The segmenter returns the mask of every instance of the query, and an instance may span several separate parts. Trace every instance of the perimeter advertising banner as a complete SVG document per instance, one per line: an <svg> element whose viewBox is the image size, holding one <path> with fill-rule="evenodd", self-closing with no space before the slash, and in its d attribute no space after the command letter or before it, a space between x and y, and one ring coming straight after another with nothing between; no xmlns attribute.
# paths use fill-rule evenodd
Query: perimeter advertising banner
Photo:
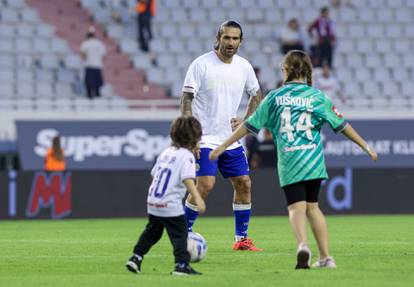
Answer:
<svg viewBox="0 0 414 287"><path fill-rule="evenodd" d="M44 219L83 218L138 217L146 217L146 201L148 188L151 178L148 171L80 171L61 173L29 172L11 172L0 172L0 219ZM371 214L414 213L414 192L410 188L414 174L414 169L346 169L329 169L330 179L324 182L319 197L322 210L329 214ZM277 176L274 169L260 169L252 172L252 209L253 215L287 215L287 210L284 196L279 186ZM206 201L207 207L206 216L232 216L232 208L233 190L229 182L218 175L216 186Z"/></svg>
<svg viewBox="0 0 414 287"><path fill-rule="evenodd" d="M16 121L18 150L23 170L38 170L42 169L45 156L54 136L60 133L68 170L119 170L150 169L161 151L170 145L169 132L170 122L164 121L50 121Z"/></svg>
<svg viewBox="0 0 414 287"><path fill-rule="evenodd" d="M160 152L170 144L169 133L170 122L165 121L37 121L17 121L17 130L18 148L23 170L38 170L42 168L44 156L48 147L50 147L52 138L59 133L62 137L62 142L69 170L130 170L149 169ZM325 149L327 167L364 167L368 168L389 167L414 167L414 120L359 120L350 122L379 154L379 161L375 164L354 144L341 135L334 134L327 125L322 132Z"/></svg>

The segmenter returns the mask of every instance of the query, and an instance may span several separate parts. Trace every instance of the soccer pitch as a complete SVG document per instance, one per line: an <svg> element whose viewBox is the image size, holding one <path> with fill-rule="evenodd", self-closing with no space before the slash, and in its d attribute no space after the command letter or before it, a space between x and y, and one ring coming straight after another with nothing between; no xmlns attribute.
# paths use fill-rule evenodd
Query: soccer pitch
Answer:
<svg viewBox="0 0 414 287"><path fill-rule="evenodd" d="M201 276L185 277L172 277L169 273L173 267L172 249L165 232L160 241L145 258L141 274L135 275L126 271L124 265L138 236L145 225L146 219L27 221L5 221L0 223L0 286L191 286L371 286L414 286L414 216L327 216L330 235L330 249L338 265L337 270L294 270L295 262L295 245L287 217L253 217L251 221L250 234L259 248L264 248L264 252L235 252L231 250L233 235L233 218L212 218L200 217L194 229L203 235L208 243L208 252L205 261L193 265L196 270L205 273ZM316 254L315 241L311 240L312 251Z"/></svg>

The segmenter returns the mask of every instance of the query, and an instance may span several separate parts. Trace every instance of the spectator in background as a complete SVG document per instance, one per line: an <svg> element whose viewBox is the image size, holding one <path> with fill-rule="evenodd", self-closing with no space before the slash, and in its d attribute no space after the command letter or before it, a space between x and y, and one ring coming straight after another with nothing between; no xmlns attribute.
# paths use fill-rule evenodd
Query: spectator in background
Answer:
<svg viewBox="0 0 414 287"><path fill-rule="evenodd" d="M155 16L156 10L156 5L155 0L137 0L136 9L137 14L138 34L138 40L140 48L143 52L147 53L150 51L149 46L149 41L152 39L151 22L152 17Z"/></svg>
<svg viewBox="0 0 414 287"><path fill-rule="evenodd" d="M52 147L49 149L47 151L44 162L44 170L48 172L60 172L65 171L66 167L63 149L61 148L60 137L61 136L55 136L52 141Z"/></svg>
<svg viewBox="0 0 414 287"><path fill-rule="evenodd" d="M259 140L255 135L248 135L246 138L246 147L248 151L248 158L249 164L251 169L255 169L263 167L274 167L276 163L276 159L277 157L276 153L272 135L268 129L263 129L263 139Z"/></svg>
<svg viewBox="0 0 414 287"><path fill-rule="evenodd" d="M251 169L256 169L262 166L274 166L276 160L274 160L277 156L273 140L271 133L267 129L263 129L263 139L259 139L259 137L251 133L245 136L245 144L247 151L247 158ZM276 89L280 88L284 83L283 78L277 82ZM259 74L256 72L257 79L259 79ZM267 94L270 90L266 92L265 97ZM254 70L256 71L256 67Z"/></svg>
<svg viewBox="0 0 414 287"><path fill-rule="evenodd" d="M302 32L301 32L299 24L296 18L291 18L293 19L290 19L287 26L282 29L280 36L280 40L282 53L285 54L289 52L291 50L304 50L304 38Z"/></svg>
<svg viewBox="0 0 414 287"><path fill-rule="evenodd" d="M311 48L312 52L313 64L316 66L320 66L324 63L328 64L331 69L332 65L333 52L336 42L336 38L334 33L333 22L329 16L329 7L322 7L320 16L308 27L308 32L310 36L314 41L313 47Z"/></svg>
<svg viewBox="0 0 414 287"><path fill-rule="evenodd" d="M105 46L103 42L96 38L96 31L94 27L90 27L86 36L86 40L81 44L80 50L83 58L85 62L84 64L85 70L85 86L87 93L88 98L92 99L100 96L100 89L104 84L102 72L104 55L106 54L106 50Z"/></svg>
<svg viewBox="0 0 414 287"><path fill-rule="evenodd" d="M322 91L334 102L338 99L339 99L344 103L345 103L345 99L342 94L340 90L339 84L335 76L331 73L331 69L327 63L323 64L322 72L318 74L317 72L315 75L315 82L314 87Z"/></svg>

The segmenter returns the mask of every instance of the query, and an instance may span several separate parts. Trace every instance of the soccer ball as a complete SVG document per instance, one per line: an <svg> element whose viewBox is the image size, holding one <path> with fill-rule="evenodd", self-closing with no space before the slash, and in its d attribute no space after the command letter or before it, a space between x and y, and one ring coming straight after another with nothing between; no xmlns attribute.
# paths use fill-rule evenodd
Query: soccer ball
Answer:
<svg viewBox="0 0 414 287"><path fill-rule="evenodd" d="M205 258L207 250L207 243L205 239L198 233L194 232L189 232L188 234L187 249L189 253L191 258L190 259L191 262L198 262Z"/></svg>

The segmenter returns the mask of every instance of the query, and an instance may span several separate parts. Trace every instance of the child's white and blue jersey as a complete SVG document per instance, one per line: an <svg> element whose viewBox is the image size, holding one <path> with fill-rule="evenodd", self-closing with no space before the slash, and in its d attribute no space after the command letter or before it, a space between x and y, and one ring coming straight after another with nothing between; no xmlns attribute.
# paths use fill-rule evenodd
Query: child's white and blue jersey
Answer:
<svg viewBox="0 0 414 287"><path fill-rule="evenodd" d="M201 150L201 159L197 161L198 167L197 176L215 176L218 168L224 177L233 177L248 174L248 166L244 152L239 142L234 143L227 148L226 154L221 156L227 158L213 162L209 161L208 156L209 152L220 145L232 134L231 119L236 117L239 106L244 93L246 93L250 96L256 96L260 87L252 66L247 60L237 55L234 55L231 63L225 63L219 59L216 52L212 51L199 57L193 61L188 70L184 81L183 92L194 93L194 98L192 104L192 110L193 116L199 120L202 126L203 132L200 144Z"/></svg>
<svg viewBox="0 0 414 287"><path fill-rule="evenodd" d="M182 201L186 193L186 189L183 183L184 179L195 179L195 159L193 154L187 149L183 148L169 147L160 154L151 172L153 178L151 186L149 188L147 200L148 213L156 216L165 217L176 217L184 214L184 211Z"/></svg>

